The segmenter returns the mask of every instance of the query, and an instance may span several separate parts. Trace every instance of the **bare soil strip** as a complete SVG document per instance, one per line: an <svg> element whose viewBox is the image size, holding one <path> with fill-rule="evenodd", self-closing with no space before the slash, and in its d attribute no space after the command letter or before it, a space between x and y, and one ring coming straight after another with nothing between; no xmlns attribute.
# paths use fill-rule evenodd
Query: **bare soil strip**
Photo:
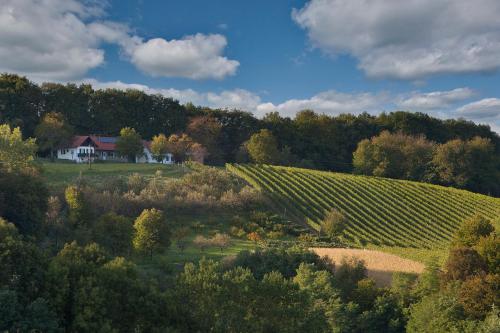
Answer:
<svg viewBox="0 0 500 333"><path fill-rule="evenodd" d="M315 253L322 257L327 256L337 264L340 264L343 258L355 257L365 262L368 277L372 278L380 286L390 286L393 272L400 272L418 274L422 273L425 267L423 264L412 260L402 258L395 255L373 250L356 249L334 248L311 248Z"/></svg>

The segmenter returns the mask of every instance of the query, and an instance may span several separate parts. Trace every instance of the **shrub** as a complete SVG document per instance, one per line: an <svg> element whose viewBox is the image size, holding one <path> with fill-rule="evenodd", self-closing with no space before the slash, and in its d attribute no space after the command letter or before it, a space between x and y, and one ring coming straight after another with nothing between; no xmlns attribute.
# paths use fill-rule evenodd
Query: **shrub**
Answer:
<svg viewBox="0 0 500 333"><path fill-rule="evenodd" d="M462 305L467 315L475 319L483 319L491 309L493 305L497 305L500 304L500 275L496 274L489 274L487 275L475 276L468 279L461 285L458 296L458 300Z"/></svg>
<svg viewBox="0 0 500 333"><path fill-rule="evenodd" d="M328 237L332 240L336 239L342 234L346 227L347 219L342 213L335 209L334 209L327 213L325 217L321 223L321 233L325 234Z"/></svg>
<svg viewBox="0 0 500 333"><path fill-rule="evenodd" d="M487 269L487 267L482 257L472 248L455 248L450 251L449 256L445 265L445 272L443 275L445 281L461 280L463 281L472 276L485 273Z"/></svg>
<svg viewBox="0 0 500 333"><path fill-rule="evenodd" d="M495 230L494 227L489 220L479 215L474 215L474 216L464 221L464 222L458 230L455 235L453 242L456 246L460 246L471 247L477 244L480 238L490 235Z"/></svg>
<svg viewBox="0 0 500 333"><path fill-rule="evenodd" d="M478 243L475 247L476 250L481 256L485 261L487 266L490 273L500 274L500 238L495 234L491 234L488 236L480 238Z"/></svg>

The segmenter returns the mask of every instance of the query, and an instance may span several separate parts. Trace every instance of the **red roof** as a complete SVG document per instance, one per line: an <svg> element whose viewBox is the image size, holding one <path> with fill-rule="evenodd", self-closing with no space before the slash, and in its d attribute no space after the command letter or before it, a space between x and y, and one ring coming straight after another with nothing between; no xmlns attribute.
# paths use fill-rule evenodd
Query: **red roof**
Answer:
<svg viewBox="0 0 500 333"><path fill-rule="evenodd" d="M92 135L88 135L86 136L74 136L72 143L71 148L75 148L80 146L88 139L90 139L94 145L96 150L109 151L116 151L116 141L117 137L100 136ZM142 140L144 148L150 149L151 141Z"/></svg>
<svg viewBox="0 0 500 333"><path fill-rule="evenodd" d="M82 143L83 145L84 141L90 136L74 136L72 140L71 147L69 148L74 148L79 147Z"/></svg>

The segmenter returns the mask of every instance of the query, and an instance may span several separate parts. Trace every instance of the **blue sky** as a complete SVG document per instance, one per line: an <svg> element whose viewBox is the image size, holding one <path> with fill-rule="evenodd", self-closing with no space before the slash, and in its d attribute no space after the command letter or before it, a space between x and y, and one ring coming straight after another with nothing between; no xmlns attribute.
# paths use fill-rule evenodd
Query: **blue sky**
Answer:
<svg viewBox="0 0 500 333"><path fill-rule="evenodd" d="M273 110L290 117L305 107L329 114L391 111L400 109L425 112L441 118L460 117L491 125L496 132L500 130L500 2L496 0L479 0L472 3L466 0L297 0L247 1L211 0L156 1L152 0L90 1L64 0L0 0L0 71L21 73L35 81L88 82L99 88L135 88L176 98L184 103L190 101L199 105L245 109L259 116Z"/></svg>

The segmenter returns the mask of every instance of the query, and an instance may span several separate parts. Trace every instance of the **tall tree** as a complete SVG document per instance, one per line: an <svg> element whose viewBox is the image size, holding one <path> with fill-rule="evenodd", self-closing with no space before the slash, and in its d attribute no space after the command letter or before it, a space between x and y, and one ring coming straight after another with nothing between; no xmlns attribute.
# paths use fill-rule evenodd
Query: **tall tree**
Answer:
<svg viewBox="0 0 500 333"><path fill-rule="evenodd" d="M120 135L117 140L116 144L116 148L120 155L127 157L128 161L134 163L136 162L136 156L143 154L143 145L141 137L134 129L129 127L125 127L120 130Z"/></svg>
<svg viewBox="0 0 500 333"><path fill-rule="evenodd" d="M169 152L173 155L174 160L179 163L185 161L188 157L191 148L194 142L187 134L176 135L178 134L172 134L168 139L168 148Z"/></svg>
<svg viewBox="0 0 500 333"><path fill-rule="evenodd" d="M30 81L25 77L21 77L17 75L4 73L0 75L0 123L7 123L14 127L20 127L25 135L29 137L33 135L35 127L39 121L39 115L44 113L43 102L43 96L39 87Z"/></svg>
<svg viewBox="0 0 500 333"><path fill-rule="evenodd" d="M484 138L476 137L470 140L466 141L458 139L450 141L437 147L436 152L432 161L434 165L439 180L444 184L455 186L485 193L490 193L496 195L500 195L500 160L499 155L495 154L495 148L490 139Z"/></svg>
<svg viewBox="0 0 500 333"><path fill-rule="evenodd" d="M162 211L152 208L154 209L145 209L137 219L134 224L135 234L133 240L134 248L142 252L149 253L151 259L154 251L167 248L170 244L170 230L164 218Z"/></svg>
<svg viewBox="0 0 500 333"><path fill-rule="evenodd" d="M205 147L207 151L210 164L211 163L218 164L222 163L222 153L219 144L219 139L221 134L222 126L214 117L206 116L199 116L191 119L187 127L187 132L193 140Z"/></svg>
<svg viewBox="0 0 500 333"><path fill-rule="evenodd" d="M71 224L76 227L84 227L89 225L91 221L91 211L88 203L84 196L83 191L79 187L71 185L66 188L65 193L65 199L69 209L69 215L68 217Z"/></svg>
<svg viewBox="0 0 500 333"><path fill-rule="evenodd" d="M8 172L25 173L36 173L36 169L34 165L34 158L37 147L34 139L23 140L20 128L19 127L11 129L9 125L3 124L5 125L0 125L0 169Z"/></svg>
<svg viewBox="0 0 500 333"><path fill-rule="evenodd" d="M50 112L45 115L39 125L35 129L35 135L39 142L39 147L43 150L49 150L52 162L54 159L54 154L56 149L61 148L68 145L71 141L73 133L73 129L67 122L62 114L54 112Z"/></svg>
<svg viewBox="0 0 500 333"><path fill-rule="evenodd" d="M355 170L359 173L383 177L409 179L414 180L422 180L426 175L431 159L432 161L433 144L421 136L416 137L404 134L400 132L394 134L384 131L378 136L371 138L370 140L366 139L359 142L358 147L353 154L353 163Z"/></svg>
<svg viewBox="0 0 500 333"><path fill-rule="evenodd" d="M158 134L152 138L151 147L151 151L153 155L157 161L161 161L169 151L169 142L167 137L163 134Z"/></svg>
<svg viewBox="0 0 500 333"><path fill-rule="evenodd" d="M114 256L124 256L128 255L132 247L133 225L131 221L126 217L110 212L100 217L97 221L93 230L94 234L94 238L97 242L99 244L109 251Z"/></svg>
<svg viewBox="0 0 500 333"><path fill-rule="evenodd" d="M262 129L257 133L253 134L246 144L246 147L251 158L255 163L273 164L279 161L280 156L280 152L278 148L278 144L276 139L270 131L266 129Z"/></svg>

